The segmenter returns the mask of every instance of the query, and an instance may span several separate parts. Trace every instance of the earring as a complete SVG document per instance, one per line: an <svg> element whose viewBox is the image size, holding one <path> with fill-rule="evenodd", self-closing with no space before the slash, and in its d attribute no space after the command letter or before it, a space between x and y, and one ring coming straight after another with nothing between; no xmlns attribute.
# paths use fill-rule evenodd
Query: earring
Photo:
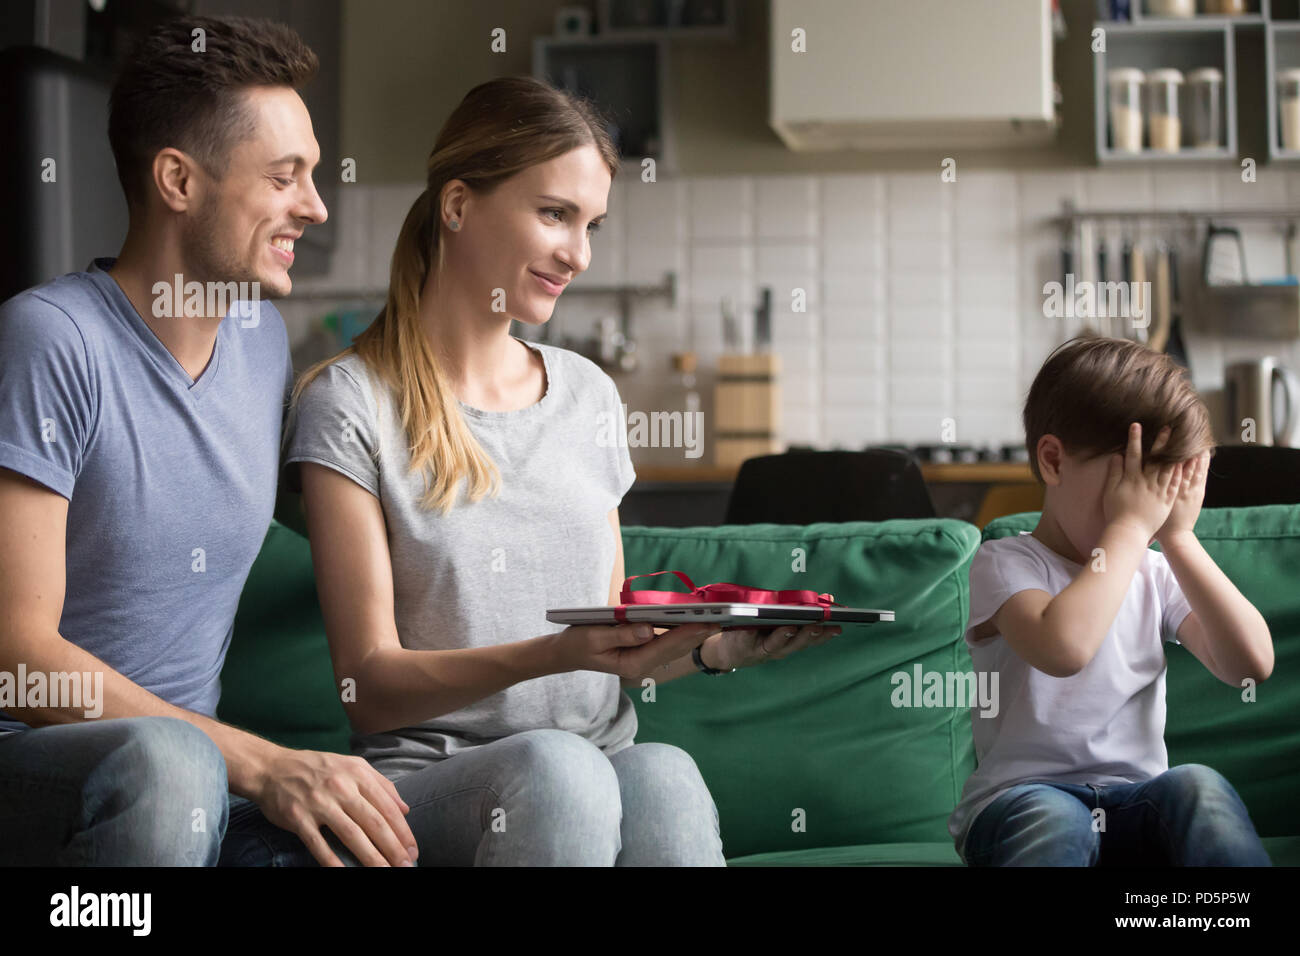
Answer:
<svg viewBox="0 0 1300 956"><path fill-rule="evenodd" d="M449 228L453 231L458 231L460 227L459 221L453 219L448 222Z"/></svg>

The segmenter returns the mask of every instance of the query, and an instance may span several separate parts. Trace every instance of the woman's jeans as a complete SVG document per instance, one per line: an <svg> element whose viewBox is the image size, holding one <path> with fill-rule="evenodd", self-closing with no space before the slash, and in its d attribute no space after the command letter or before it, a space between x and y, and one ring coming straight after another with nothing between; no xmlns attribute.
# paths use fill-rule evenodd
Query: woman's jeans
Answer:
<svg viewBox="0 0 1300 956"><path fill-rule="evenodd" d="M1180 765L1144 782L1119 785L1075 785L1035 781L1011 787L983 809L970 826L961 855L970 866L1271 866L1270 862L1237 791L1217 772L1201 764Z"/></svg>
<svg viewBox="0 0 1300 956"><path fill-rule="evenodd" d="M520 733L431 764L394 781L411 810L406 819L417 840L421 865L724 865L716 807L691 757L677 747L656 743L633 745L610 756L577 734L549 729ZM227 793L226 766L219 750L199 728L175 718L143 717L51 726L0 736L0 865L316 865L297 835L272 825L253 802ZM345 863L357 865L351 854L326 830L330 845Z"/></svg>
<svg viewBox="0 0 1300 956"><path fill-rule="evenodd" d="M724 866L716 807L692 758L678 747L659 743L634 744L609 756L581 736L562 730L544 729L518 733L436 762L393 780L410 811L405 818L417 841L419 865ZM271 826L252 803L232 797L230 823L221 857L222 865L313 865L312 857L295 835ZM357 865L353 856L332 837L329 844L346 864Z"/></svg>

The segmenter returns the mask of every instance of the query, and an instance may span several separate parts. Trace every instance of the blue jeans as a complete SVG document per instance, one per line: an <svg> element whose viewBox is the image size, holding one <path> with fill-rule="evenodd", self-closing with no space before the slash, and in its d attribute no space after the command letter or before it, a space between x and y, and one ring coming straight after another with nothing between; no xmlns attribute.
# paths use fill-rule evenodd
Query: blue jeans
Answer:
<svg viewBox="0 0 1300 956"><path fill-rule="evenodd" d="M227 815L227 770L219 749L203 731L183 720L166 717L141 717L47 726L0 736L0 866L47 866L144 865L167 866L213 865L218 861Z"/></svg>
<svg viewBox="0 0 1300 956"><path fill-rule="evenodd" d="M692 758L679 748L661 743L636 744L609 756L581 736L562 730L540 729L512 735L395 778L395 786L411 809L406 820L417 840L420 865L456 865L724 866L717 810ZM253 803L232 797L229 826L221 855L221 865L310 866L315 862L297 836L268 823ZM348 866L358 862L331 837L330 844Z"/></svg>
<svg viewBox="0 0 1300 956"><path fill-rule="evenodd" d="M970 825L962 855L969 866L1160 866L1271 866L1271 862L1235 789L1217 772L1201 764L1177 766L1144 782L1119 785L1076 785L1033 781L1011 787L984 808Z"/></svg>

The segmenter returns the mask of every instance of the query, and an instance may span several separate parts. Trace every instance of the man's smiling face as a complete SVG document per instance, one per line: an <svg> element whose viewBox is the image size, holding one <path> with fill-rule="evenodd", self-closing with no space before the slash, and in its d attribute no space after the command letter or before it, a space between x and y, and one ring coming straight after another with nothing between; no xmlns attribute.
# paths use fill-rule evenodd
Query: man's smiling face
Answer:
<svg viewBox="0 0 1300 956"><path fill-rule="evenodd" d="M240 94L253 126L252 135L230 146L225 174L218 180L206 176L203 197L194 214L186 219L182 251L187 267L198 280L226 282L259 282L263 298L286 297L293 286L288 272L294 260L293 244L308 224L323 223L328 216L311 176L321 156L308 112L299 94L288 87L255 87Z"/></svg>

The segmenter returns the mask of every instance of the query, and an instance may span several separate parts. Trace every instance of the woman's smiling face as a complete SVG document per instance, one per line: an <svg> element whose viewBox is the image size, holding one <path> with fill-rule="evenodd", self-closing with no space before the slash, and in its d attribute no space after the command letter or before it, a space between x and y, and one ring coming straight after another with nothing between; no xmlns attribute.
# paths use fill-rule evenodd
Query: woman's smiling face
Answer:
<svg viewBox="0 0 1300 956"><path fill-rule="evenodd" d="M443 232L444 240L451 238L447 268L466 279L470 288L481 292L487 305L497 308L497 290L504 290L504 312L512 318L530 325L542 325L551 317L557 297L570 280L587 269L591 259L590 236L604 219L612 177L595 146L583 146L517 173L489 193L464 193L463 226L455 233Z"/></svg>

